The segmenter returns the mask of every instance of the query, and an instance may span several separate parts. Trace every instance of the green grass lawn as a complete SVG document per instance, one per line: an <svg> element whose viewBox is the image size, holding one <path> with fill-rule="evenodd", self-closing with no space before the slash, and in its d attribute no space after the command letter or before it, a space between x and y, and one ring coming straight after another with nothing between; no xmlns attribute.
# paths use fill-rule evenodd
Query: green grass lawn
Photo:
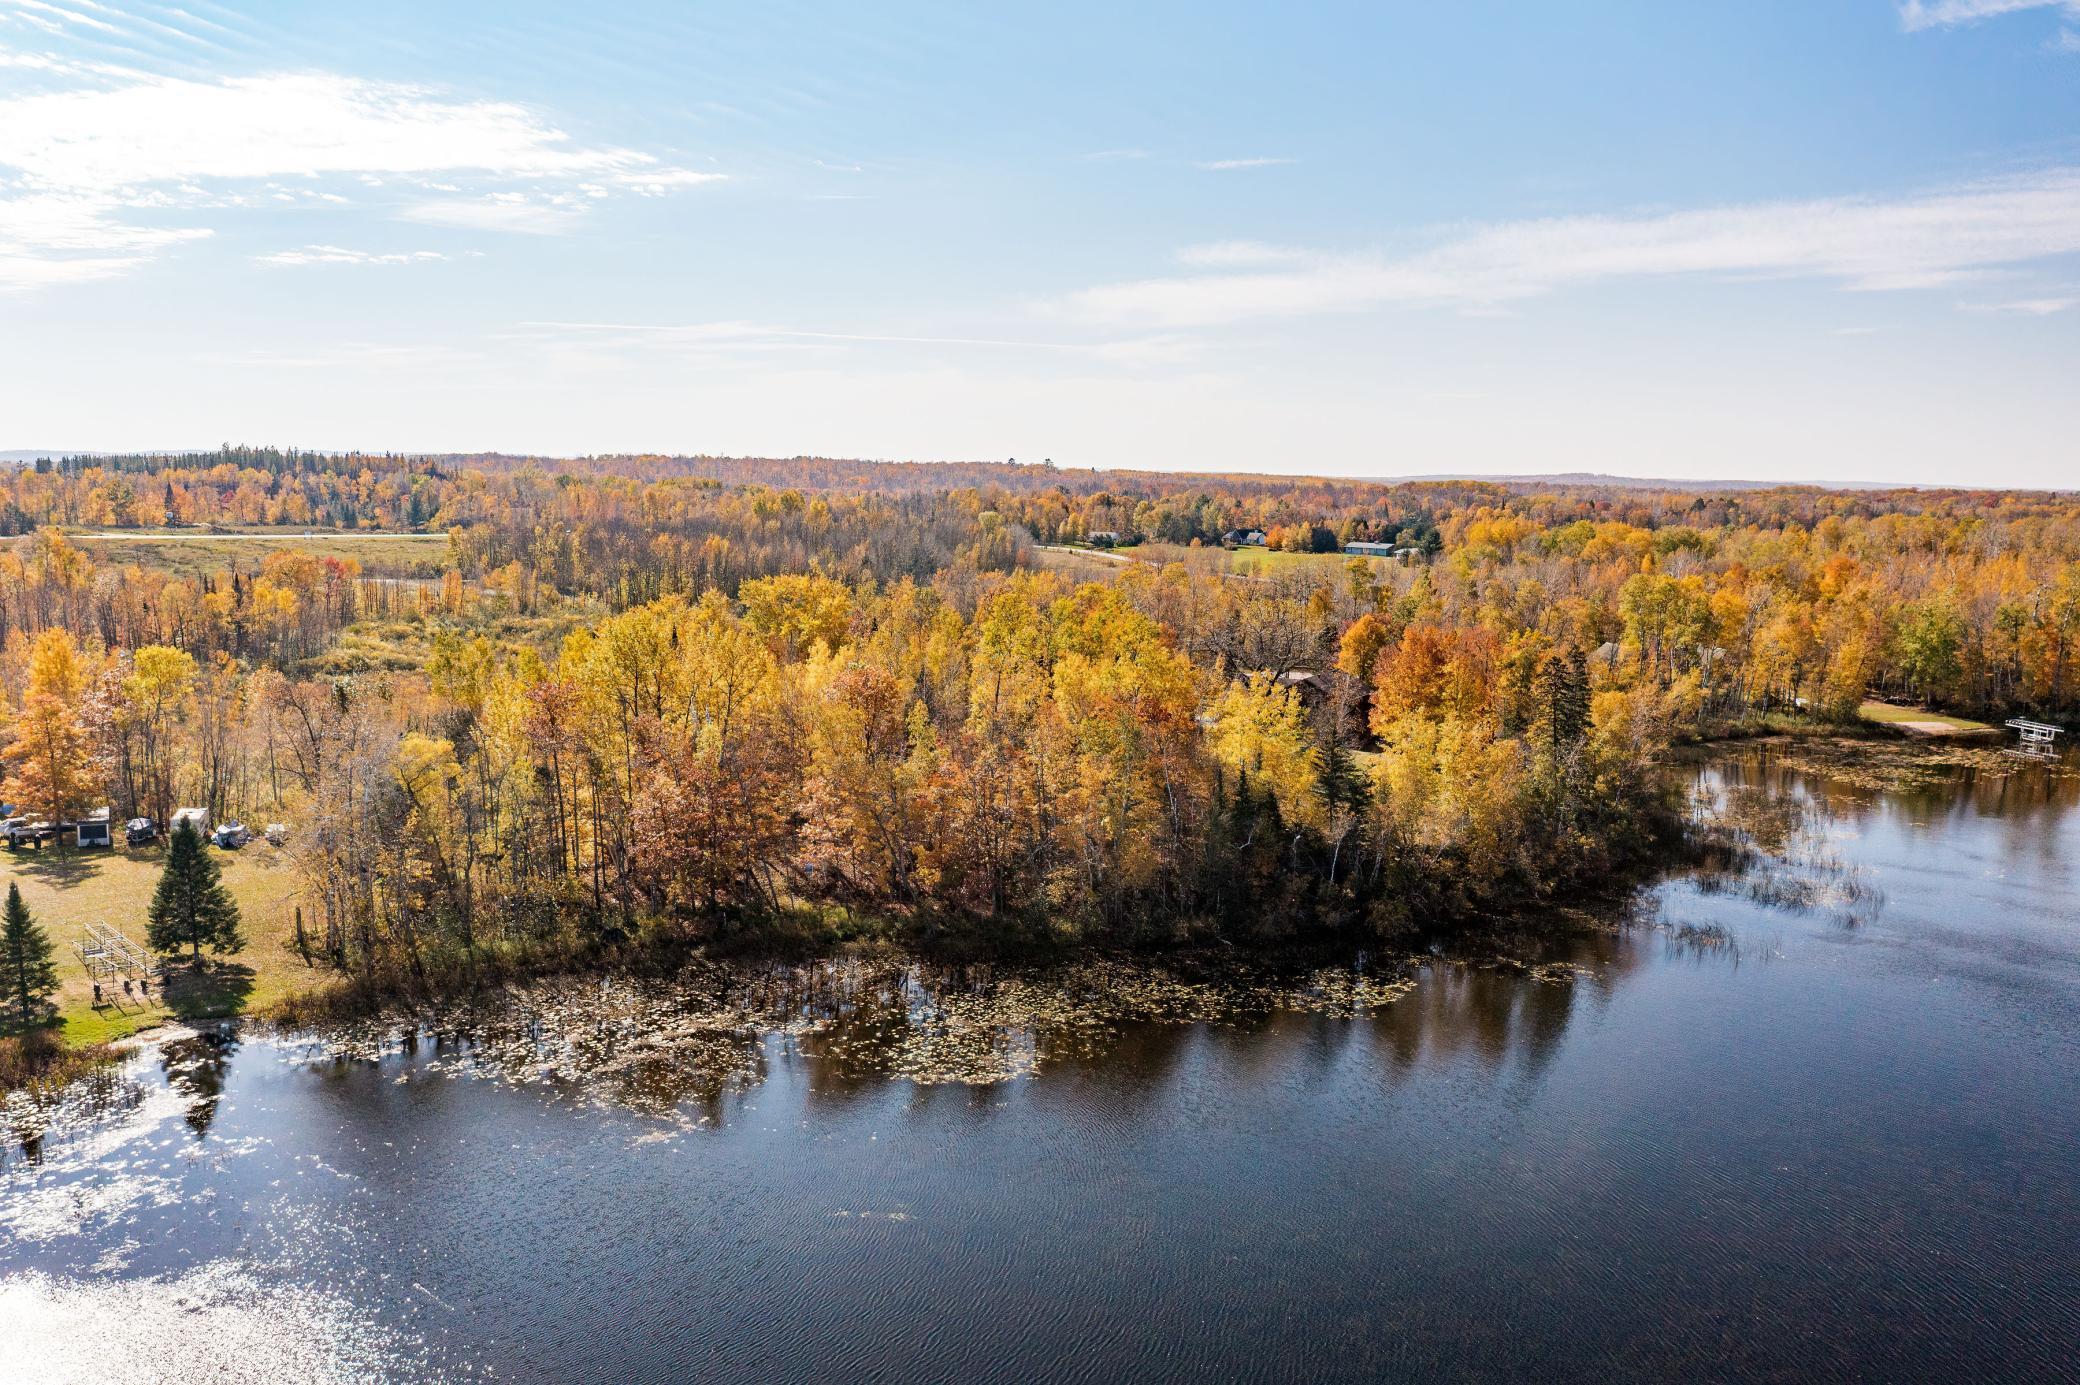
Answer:
<svg viewBox="0 0 2080 1385"><path fill-rule="evenodd" d="M1888 725L1902 725L1926 728L1940 725L1948 732L1985 732L1997 729L1990 724L1944 714L1868 700L1859 705L1858 714L1862 719Z"/></svg>
<svg viewBox="0 0 2080 1385"><path fill-rule="evenodd" d="M25 902L56 948L61 986L57 999L66 1041L78 1045L120 1038L171 1019L196 1019L229 1015L267 1004L317 978L293 949L293 912L299 888L298 875L283 852L258 840L235 853L207 848L222 866L223 881L240 906L246 949L197 973L184 963L167 965L149 1003L123 998L120 980L104 984L104 1006L93 1006L91 983L76 949L86 923L104 922L143 944L147 908L164 858L160 848L59 852L47 845L42 852L0 852L0 875L19 884Z"/></svg>

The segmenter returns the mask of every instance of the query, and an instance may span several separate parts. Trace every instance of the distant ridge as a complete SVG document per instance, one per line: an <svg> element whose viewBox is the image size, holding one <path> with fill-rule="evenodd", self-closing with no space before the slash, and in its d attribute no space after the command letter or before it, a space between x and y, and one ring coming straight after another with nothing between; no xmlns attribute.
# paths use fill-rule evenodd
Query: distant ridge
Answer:
<svg viewBox="0 0 2080 1385"><path fill-rule="evenodd" d="M1670 491L1723 492L1768 490L1796 486L1845 491L1870 491L1919 488L1912 483L1775 479L1753 480L1634 477L1600 473L1568 472L1543 474L1475 475L1460 473L1437 473L1409 476L1383 477L1382 481L1483 481L1512 486L1546 485Z"/></svg>
<svg viewBox="0 0 2080 1385"><path fill-rule="evenodd" d="M536 460L576 467L592 461L642 462L724 480L769 479L741 474L750 469L804 464L855 468L862 474L842 479L845 484L886 485L892 475L907 478L895 489L929 489L938 484L985 484L1010 474L1082 490L1106 484L1104 477L1125 484L1151 478L1181 481L1243 480L1268 483L1310 481L1332 484L1391 485L1415 483L1489 484L1520 490L1549 487L1721 494L1803 487L1838 492L1982 490L1967 484L1795 479L1696 479L1581 472L1490 474L1435 472L1418 474L1325 476L1312 473L1215 472L1041 465L979 460L904 461L800 457L760 458L697 455L604 453L593 456L540 455ZM0 449L0 466L26 466L40 459L148 456L209 458L217 448L119 450L57 449ZM465 464L481 459L526 457L502 452L406 452L394 455ZM2002 486L1983 489L2059 493L2071 488ZM299 449L309 455L337 457L356 455L352 450Z"/></svg>

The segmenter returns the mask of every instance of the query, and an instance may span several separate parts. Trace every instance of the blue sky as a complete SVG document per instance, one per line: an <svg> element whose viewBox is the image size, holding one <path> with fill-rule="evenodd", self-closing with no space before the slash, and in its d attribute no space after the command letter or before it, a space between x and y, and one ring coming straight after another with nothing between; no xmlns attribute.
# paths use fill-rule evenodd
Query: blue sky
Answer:
<svg viewBox="0 0 2080 1385"><path fill-rule="evenodd" d="M1661 475L2080 485L2080 6L2012 0L1801 0L1795 3L927 5L216 4L206 0L0 0L0 448L212 446L226 440L347 448L796 453L1374 475L1592 470Z"/></svg>

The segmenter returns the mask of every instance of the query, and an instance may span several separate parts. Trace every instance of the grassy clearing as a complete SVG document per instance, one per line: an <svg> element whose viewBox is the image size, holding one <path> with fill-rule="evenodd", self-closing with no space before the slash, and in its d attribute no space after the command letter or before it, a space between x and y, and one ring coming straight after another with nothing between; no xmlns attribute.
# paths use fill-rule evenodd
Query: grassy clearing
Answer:
<svg viewBox="0 0 2080 1385"><path fill-rule="evenodd" d="M1041 546L1034 550L1034 563L1043 569L1060 572L1078 581L1111 581L1126 565L1117 559L1105 556L1097 550ZM1116 552L1131 552L1131 550L1112 550Z"/></svg>
<svg viewBox="0 0 2080 1385"><path fill-rule="evenodd" d="M1223 555L1227 571L1244 576L1273 577L1292 574L1339 579L1354 559L1381 569L1398 565L1395 560L1342 553L1302 553L1247 546L1230 550L1215 548L1194 550L1171 545L1153 544L1138 548L1124 548L1117 551L1135 555L1149 561L1190 561L1190 554L1210 552Z"/></svg>
<svg viewBox="0 0 2080 1385"><path fill-rule="evenodd" d="M1989 724L1944 714L1868 700L1859 705L1858 714L1864 720L1930 734L1963 734L1989 732L1998 729Z"/></svg>
<svg viewBox="0 0 2080 1385"><path fill-rule="evenodd" d="M423 669L431 656L435 637L444 631L472 638L482 635L505 654L530 648L553 661L564 640L573 632L596 624L606 613L602 606L589 600L567 599L552 613L542 615L474 614L459 618L445 615L426 615L401 619L360 621L342 631L326 651L298 664L295 673L308 677Z"/></svg>
<svg viewBox="0 0 2080 1385"><path fill-rule="evenodd" d="M120 981L104 984L104 1006L94 1007L91 984L76 949L83 926L103 921L143 944L147 907L164 859L161 848L79 852L0 852L0 888L8 879L19 883L25 901L56 947L61 987L57 998L66 1042L74 1046L106 1042L173 1019L189 1020L233 1014L267 1005L316 978L293 948L293 912L300 882L284 852L258 841L237 852L211 851L221 863L224 882L239 904L248 945L243 952L219 961L199 974L182 965L167 967L149 1002L123 998Z"/></svg>
<svg viewBox="0 0 2080 1385"><path fill-rule="evenodd" d="M1231 566L1235 572L1246 575L1275 576L1291 573L1334 576L1342 573L1354 556L1342 553L1300 553L1250 547L1230 551ZM1392 564L1388 559L1366 558L1361 560L1383 568Z"/></svg>
<svg viewBox="0 0 2080 1385"><path fill-rule="evenodd" d="M1340 578L1355 557L1380 569L1400 565L1393 560L1341 553L1299 553L1248 546L1231 550L1209 545L1193 548L1169 543L1151 542L1100 551L1060 548L1042 549L1042 564L1073 571L1088 571L1093 565L1117 568L1119 557L1159 566L1175 562L1213 564L1212 570L1243 576L1271 577L1294 573ZM1062 560L1050 564L1048 558Z"/></svg>
<svg viewBox="0 0 2080 1385"><path fill-rule="evenodd" d="M100 564L133 565L191 578L207 576L235 568L242 571L256 570L271 552L292 551L339 559L354 558L371 574L438 576L447 561L448 541L444 534L395 535L313 531L291 528L221 532L143 530L114 537L99 536L102 531L84 531L67 536Z"/></svg>

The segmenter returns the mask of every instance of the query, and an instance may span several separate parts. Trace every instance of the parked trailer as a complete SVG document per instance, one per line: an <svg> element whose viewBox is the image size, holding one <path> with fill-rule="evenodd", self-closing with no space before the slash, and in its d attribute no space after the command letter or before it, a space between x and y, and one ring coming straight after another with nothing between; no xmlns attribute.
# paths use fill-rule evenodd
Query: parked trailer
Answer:
<svg viewBox="0 0 2080 1385"><path fill-rule="evenodd" d="M76 843L79 848L113 848L111 809L104 807L82 818L75 826Z"/></svg>

